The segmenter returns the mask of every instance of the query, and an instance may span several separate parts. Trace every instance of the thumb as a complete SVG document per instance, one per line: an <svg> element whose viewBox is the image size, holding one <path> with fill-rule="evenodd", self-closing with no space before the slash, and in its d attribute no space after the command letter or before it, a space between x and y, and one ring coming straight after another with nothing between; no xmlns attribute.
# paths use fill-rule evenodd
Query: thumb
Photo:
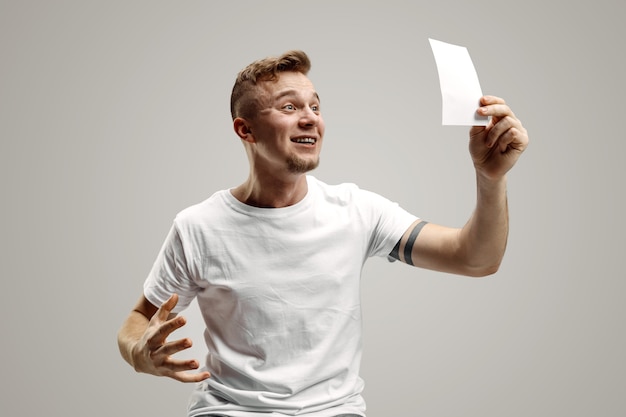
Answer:
<svg viewBox="0 0 626 417"><path fill-rule="evenodd" d="M160 307L157 312L158 318L162 320L167 320L172 311L178 303L178 295L175 293L170 296L170 298L163 303Z"/></svg>

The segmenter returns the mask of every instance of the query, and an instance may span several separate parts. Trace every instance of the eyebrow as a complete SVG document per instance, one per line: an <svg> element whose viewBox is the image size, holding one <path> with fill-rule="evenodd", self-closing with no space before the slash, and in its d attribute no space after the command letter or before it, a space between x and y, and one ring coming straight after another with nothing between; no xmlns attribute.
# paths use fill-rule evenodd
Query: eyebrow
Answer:
<svg viewBox="0 0 626 417"><path fill-rule="evenodd" d="M299 90L294 89L291 89L280 92L274 98L275 102L283 98L284 97L293 96L297 96ZM317 100L321 102L320 98L317 92L314 92L314 95Z"/></svg>

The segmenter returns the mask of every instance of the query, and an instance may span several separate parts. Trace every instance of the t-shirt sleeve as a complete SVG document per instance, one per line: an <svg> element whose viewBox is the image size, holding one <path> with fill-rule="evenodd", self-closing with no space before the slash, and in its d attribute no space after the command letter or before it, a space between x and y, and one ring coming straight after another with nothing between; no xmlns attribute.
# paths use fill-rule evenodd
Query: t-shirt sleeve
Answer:
<svg viewBox="0 0 626 417"><path fill-rule="evenodd" d="M384 197L372 192L362 190L361 197L368 202L371 211L370 214L373 227L370 245L369 256L376 256L387 257L391 252L396 244L412 223L416 221L418 217L408 212L397 203L389 200Z"/></svg>
<svg viewBox="0 0 626 417"><path fill-rule="evenodd" d="M172 312L177 313L188 307L196 295L198 287L192 278L189 272L188 261L189 257L185 252L183 244L178 230L174 222L144 283L144 295L154 306L159 306L169 298L173 293L177 293L179 297L178 303Z"/></svg>

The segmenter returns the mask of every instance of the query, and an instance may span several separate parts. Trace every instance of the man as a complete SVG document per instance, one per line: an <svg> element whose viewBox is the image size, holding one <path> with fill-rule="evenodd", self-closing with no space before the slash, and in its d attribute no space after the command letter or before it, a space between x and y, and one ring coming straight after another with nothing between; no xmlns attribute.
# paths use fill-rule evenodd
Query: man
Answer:
<svg viewBox="0 0 626 417"><path fill-rule="evenodd" d="M230 99L234 130L246 149L251 169L246 182L232 189L220 191L201 203L188 208L179 213L144 285L144 293L118 333L121 354L137 371L197 383L189 404L188 416L210 416L305 415L325 417L366 415L359 369L361 354L361 319L359 285L362 266L369 256L388 256L418 267L471 276L484 276L496 272L504 254L508 230L506 175L529 143L526 130L501 98L483 96L478 113L492 118L489 126L470 129L470 152L477 173L477 205L467 224L459 230L424 222L383 197L349 184L329 186L306 173L317 167L324 136L324 122L320 112L320 99L307 75L310 68L309 58L302 51L291 51L281 56L256 61L239 73ZM190 339L167 341L168 335L185 324L184 318L176 315L196 297L206 325L205 340L209 352L202 371L197 361L176 359L171 356L191 346Z"/></svg>

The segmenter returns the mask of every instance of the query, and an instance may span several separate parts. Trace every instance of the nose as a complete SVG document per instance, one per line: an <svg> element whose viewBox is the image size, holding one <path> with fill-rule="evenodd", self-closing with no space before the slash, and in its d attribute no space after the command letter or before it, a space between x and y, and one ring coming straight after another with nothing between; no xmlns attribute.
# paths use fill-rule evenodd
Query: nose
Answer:
<svg viewBox="0 0 626 417"><path fill-rule="evenodd" d="M301 126L310 127L315 126L319 123L321 116L309 107L305 107L301 109L300 118L299 122Z"/></svg>

